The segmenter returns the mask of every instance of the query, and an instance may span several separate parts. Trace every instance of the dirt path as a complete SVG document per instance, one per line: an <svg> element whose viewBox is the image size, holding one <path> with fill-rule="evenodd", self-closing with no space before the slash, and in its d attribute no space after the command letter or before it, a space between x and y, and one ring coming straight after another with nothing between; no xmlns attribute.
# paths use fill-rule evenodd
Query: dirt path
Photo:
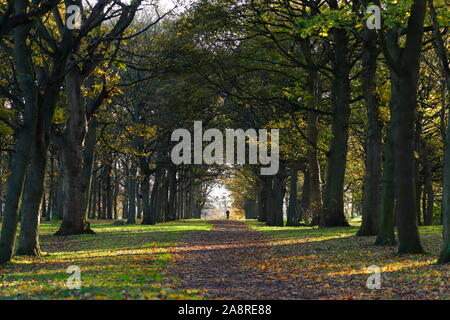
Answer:
<svg viewBox="0 0 450 320"><path fill-rule="evenodd" d="M258 270L253 266L271 257L272 249L269 243L270 239L264 233L249 229L244 223L231 220L217 220L211 222L213 229L207 232L198 232L190 233L180 246L173 248L175 255L175 262L170 268L181 281L184 289L200 289L205 290L208 297L222 299L286 299L305 298L299 296L292 284L268 270Z"/></svg>

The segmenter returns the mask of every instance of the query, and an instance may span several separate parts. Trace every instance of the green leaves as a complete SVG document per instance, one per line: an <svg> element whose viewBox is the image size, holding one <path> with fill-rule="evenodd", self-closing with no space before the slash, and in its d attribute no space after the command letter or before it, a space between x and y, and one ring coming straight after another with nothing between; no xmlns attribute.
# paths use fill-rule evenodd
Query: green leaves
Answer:
<svg viewBox="0 0 450 320"><path fill-rule="evenodd" d="M308 16L300 18L296 21L295 27L299 34L302 38L306 38L311 36L328 37L329 33L332 28L350 28L354 27L355 19L356 18L355 14L351 12L351 8L345 7L340 10L330 10L324 11L319 15Z"/></svg>

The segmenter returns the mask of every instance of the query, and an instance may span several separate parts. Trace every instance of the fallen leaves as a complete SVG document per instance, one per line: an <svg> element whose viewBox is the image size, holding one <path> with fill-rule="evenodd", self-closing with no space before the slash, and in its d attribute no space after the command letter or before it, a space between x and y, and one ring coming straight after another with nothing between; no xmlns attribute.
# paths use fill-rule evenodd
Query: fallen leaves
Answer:
<svg viewBox="0 0 450 320"><path fill-rule="evenodd" d="M104 221L96 221L93 225L97 232L97 236L87 236L51 237L54 227L45 223L42 227L44 235L41 237L42 247L45 252L42 257L15 257L12 262L5 266L0 271L5 276L0 281L0 298L11 299L95 299L99 300L114 299L170 299L189 298L197 294L194 292L186 293L171 284L165 272L170 259L169 247L175 245L175 241L187 232L191 232L199 230L207 230L211 227L207 223L199 221L183 221L167 223L156 226L114 226ZM66 288L66 281L69 275L65 272L69 265L76 265L80 267L82 285L81 290L70 290Z"/></svg>
<svg viewBox="0 0 450 320"><path fill-rule="evenodd" d="M174 273L182 280L184 288L206 288L208 297L219 299L405 299L450 299L449 274L449 266L438 266L434 264L440 245L440 228L427 227L422 229L424 246L433 254L400 256L395 254L396 247L381 248L373 246L374 238L355 238L356 228L333 228L329 229L268 227L254 222L247 222L254 230L250 230L241 223L234 221L214 221L214 230L207 232L200 232L185 238L180 247L173 249L177 256ZM367 278L372 274L367 270L370 265L379 265L381 272L382 286L380 290L371 290L366 287Z"/></svg>

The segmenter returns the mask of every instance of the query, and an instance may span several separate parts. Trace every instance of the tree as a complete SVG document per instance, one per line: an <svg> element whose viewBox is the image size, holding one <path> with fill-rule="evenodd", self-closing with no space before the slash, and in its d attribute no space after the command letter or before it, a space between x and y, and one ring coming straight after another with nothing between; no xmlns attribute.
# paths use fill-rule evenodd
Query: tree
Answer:
<svg viewBox="0 0 450 320"><path fill-rule="evenodd" d="M443 181L442 212L443 232L444 243L442 251L439 259L439 263L446 263L450 262L450 123L448 123L445 138L444 172ZM447 93L450 93L450 77L449 56L440 29L437 12L435 7L433 1L429 0L428 5L430 9L430 13L434 30L433 34L435 38L434 43L436 53L439 58L441 63L440 68L446 85Z"/></svg>
<svg viewBox="0 0 450 320"><path fill-rule="evenodd" d="M418 232L415 214L416 210L414 174L414 127L417 104L417 91L422 43L424 31L424 24L426 9L426 0L415 0L412 5L407 27L405 47L401 50L397 33L392 36L396 39L387 43L385 38L381 36L383 52L391 71L393 87L392 95L393 103L393 111L396 122L393 138L394 156L396 160L394 164L394 188L396 202L397 222L399 241L399 253L423 253Z"/></svg>

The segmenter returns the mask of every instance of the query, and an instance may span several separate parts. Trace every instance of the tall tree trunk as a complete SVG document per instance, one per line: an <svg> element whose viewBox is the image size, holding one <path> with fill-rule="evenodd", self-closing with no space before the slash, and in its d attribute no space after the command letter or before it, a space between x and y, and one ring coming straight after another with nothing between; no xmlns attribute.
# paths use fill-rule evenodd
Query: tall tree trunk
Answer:
<svg viewBox="0 0 450 320"><path fill-rule="evenodd" d="M7 182L7 192L5 201L4 218L0 238L0 264L10 261L13 253L17 229L20 202L22 195L26 172L29 162L36 129L38 106L38 89L33 74L33 68L31 64L31 51L27 44L27 39L31 25L23 25L15 28L13 32L13 42L14 40L13 55L14 63L16 67L16 75L24 103L24 109L22 126L16 132L16 148L12 156L10 171ZM15 0L15 13L19 15L25 14L27 6L27 2L23 0Z"/></svg>
<svg viewBox="0 0 450 320"><path fill-rule="evenodd" d="M322 186L318 147L318 126L319 114L312 110L307 112L307 136L308 140L307 149L307 157L308 169L304 173L309 175L307 181L308 183L307 196L304 188L303 194L308 201L303 203L303 212L311 213L312 216L311 225L319 225L321 212L323 207L322 200ZM308 65L308 80L307 87L312 98L311 108L314 109L319 109L321 104L321 89L319 73L319 68L316 63L312 49L314 45L310 38L306 38L301 41L302 52Z"/></svg>
<svg viewBox="0 0 450 320"><path fill-rule="evenodd" d="M19 241L18 247L16 253L18 255L23 255L36 256L40 255L39 236L38 230L40 219L39 209L42 203L48 148L48 138L44 137L45 133L45 129L40 118L44 117L43 110L40 110L38 117L39 118L33 146L33 154L31 164L29 168L24 189L24 194L21 209L21 223Z"/></svg>
<svg viewBox="0 0 450 320"><path fill-rule="evenodd" d="M366 29L364 31L364 41L362 57L363 70L362 75L362 84L368 118L366 158L362 215L362 223L357 235L360 236L374 236L378 234L378 221L380 198L380 193L382 141L382 125L379 116L379 105L376 90L376 81L377 61L379 53L377 46L376 32Z"/></svg>
<svg viewBox="0 0 450 320"><path fill-rule="evenodd" d="M35 137L34 137L32 161L28 173L25 185L21 211L21 224L19 241L19 245L17 251L18 255L40 255L39 238L39 230L40 216L46 215L45 192L45 179L47 167L47 159L49 150L51 129L54 113L59 96L60 86L60 81L49 85L45 94L40 100L38 111ZM50 205L52 192L50 192L49 198L49 207ZM51 189L53 182L53 176L50 180ZM63 65L64 58L58 62Z"/></svg>
<svg viewBox="0 0 450 320"><path fill-rule="evenodd" d="M113 212L112 203L113 205L112 196L112 166L110 162L110 158L106 167L106 172L105 176L106 180L106 218L110 220L114 219L113 218Z"/></svg>
<svg viewBox="0 0 450 320"><path fill-rule="evenodd" d="M442 208L441 218L443 226L443 234L444 242L439 261L439 263L450 263L450 123L448 123L445 133L444 167L443 189ZM448 50L446 50L445 43L441 33L436 11L432 0L427 0L430 8L430 16L431 16L434 29L435 46L435 50L441 62L441 69L444 80L442 99L443 101L443 112L445 112L445 91L450 94L450 67L448 55Z"/></svg>
<svg viewBox="0 0 450 320"><path fill-rule="evenodd" d="M66 83L68 99L70 106L70 117L68 121L66 131L63 137L64 141L61 145L62 150L63 186L63 199L64 203L63 214L63 220L59 230L54 234L59 236L79 234L95 234L87 221L84 209L84 201L82 171L82 166L83 160L82 153L86 132L86 118L85 105L81 90L82 86L82 80L81 71L78 66L74 66L70 72L66 75Z"/></svg>
<svg viewBox="0 0 450 320"><path fill-rule="evenodd" d="M322 190L321 183L322 185L318 149L318 124L319 114L313 111L308 111L308 136L309 142L307 152L309 182L309 206L307 209L311 212L312 216L311 225L320 225L320 215L322 207ZM318 108L320 101L320 95L318 71L314 70L309 72L310 83L314 98L314 106Z"/></svg>
<svg viewBox="0 0 450 320"><path fill-rule="evenodd" d="M422 220L421 218L422 214L421 207L422 189L424 181L422 181L421 168L421 160L419 156L414 156L414 170L415 192L415 199L416 203L415 203L417 222L418 226L422 225ZM421 145L422 123L422 117L420 112L416 115L415 123L414 146L415 154L420 155L422 154Z"/></svg>
<svg viewBox="0 0 450 320"><path fill-rule="evenodd" d="M394 170L394 164L395 160L393 156L393 148L392 137L395 125L393 120L391 119L389 126L384 149L383 172L381 182L382 186L379 219L380 217L379 230L375 244L381 246L388 246L396 244L395 234L394 207L395 201L393 176Z"/></svg>
<svg viewBox="0 0 450 320"><path fill-rule="evenodd" d="M446 263L450 263L450 121L447 126L445 143L444 166L443 189L442 208L443 232L444 244L438 261L442 264Z"/></svg>
<svg viewBox="0 0 450 320"><path fill-rule="evenodd" d="M395 221L394 217L395 203L394 176L394 164L396 160L394 156L394 137L397 126L397 114L394 110L398 104L398 78L394 72L391 72L391 90L390 113L391 115L384 146L383 155L382 189L381 194L380 212L379 217L380 218L379 229L375 244L381 246L388 246L396 244L395 233ZM387 40L388 44L391 42L396 43L398 40L398 35L396 30L392 30L388 35ZM392 49L391 54L398 56L399 54L398 49L390 45Z"/></svg>
<svg viewBox="0 0 450 320"><path fill-rule="evenodd" d="M307 224L308 222L310 226L316 226L320 220L314 221L314 219L317 219L321 216L317 215L314 215L314 211L310 208L312 207L311 202L311 186L310 179L311 181L310 175L308 169L303 170L303 177L302 193L301 198L299 204L300 208L300 214L304 219Z"/></svg>
<svg viewBox="0 0 450 320"><path fill-rule="evenodd" d="M399 99L397 109L397 129L394 138L394 156L399 161L395 161L394 180L395 194L397 201L397 223L399 242L398 253L423 253L416 222L414 170L414 127L417 104L417 93L423 33L423 28L426 9L426 5L425 0L415 0L412 6L411 13L408 23L408 31L405 48L402 53L401 70L399 77Z"/></svg>
<svg viewBox="0 0 450 320"><path fill-rule="evenodd" d="M324 227L345 226L349 226L344 213L344 183L346 167L348 144L348 135L350 111L350 65L348 59L348 37L345 29L334 29L333 34L335 45L334 77L332 88L332 104L333 108L332 127L333 136L328 157L328 163L327 178L324 195L324 205L321 218L320 225Z"/></svg>
<svg viewBox="0 0 450 320"><path fill-rule="evenodd" d="M423 160L424 172L424 195L426 195L426 207L424 204L424 225L429 226L433 225L433 218L434 200L434 196L432 174L431 167L429 161L429 149L427 144L424 140L422 143Z"/></svg>
<svg viewBox="0 0 450 320"><path fill-rule="evenodd" d="M269 192L268 185L268 180L271 179L267 176L259 176L260 181L261 184L259 196L260 202L258 205L258 211L259 209L258 217L258 221L262 222L266 222L267 220L267 210L268 210L267 206L268 192Z"/></svg>
<svg viewBox="0 0 450 320"><path fill-rule="evenodd" d="M140 179L139 178L136 182L136 201L137 215L137 219L142 219L142 198L143 198L141 190L141 185L142 183Z"/></svg>
<svg viewBox="0 0 450 320"><path fill-rule="evenodd" d="M315 226L320 224L320 217L322 206L322 195L320 166L317 147L318 143L318 122L319 116L316 112L308 111L308 137L310 141L315 146L308 146L307 154L308 164L308 172L307 170L308 178L309 202L307 210L311 212L312 218L311 225Z"/></svg>
<svg viewBox="0 0 450 320"><path fill-rule="evenodd" d="M129 174L129 190L128 192L129 196L129 200L128 215L127 224L135 224L136 222L136 180L137 170L136 165L132 159L132 162Z"/></svg>
<svg viewBox="0 0 450 320"><path fill-rule="evenodd" d="M3 217L3 180L4 179L0 178L0 222L2 221ZM4 173L4 165L3 158L4 160L3 152L0 152L0 177L3 177Z"/></svg>
<svg viewBox="0 0 450 320"><path fill-rule="evenodd" d="M278 172L275 176L274 179L273 194L274 192L274 226L284 226L283 214L284 200L285 195L286 191L286 179L285 164L282 162L280 162L280 167Z"/></svg>
<svg viewBox="0 0 450 320"><path fill-rule="evenodd" d="M276 225L276 201L275 194L274 190L275 178L274 176L268 176L266 182L267 193L266 204L266 209L267 215L266 224L270 226L272 226Z"/></svg>
<svg viewBox="0 0 450 320"><path fill-rule="evenodd" d="M160 213L158 216L158 218L157 222L162 222L166 221L167 217L167 210L169 205L168 202L169 190L169 186L168 173L166 169L164 169L164 175L162 181L162 185L160 195L159 193L160 200L159 200L161 204L160 207Z"/></svg>
<svg viewBox="0 0 450 320"><path fill-rule="evenodd" d="M170 166L168 171L169 189L168 210L167 219L168 221L172 221L176 220L177 194L177 188L176 167L174 166Z"/></svg>
<svg viewBox="0 0 450 320"><path fill-rule="evenodd" d="M98 121L97 121L96 117L92 117L89 121L88 125L88 129L84 145L83 156L82 182L83 192L84 196L83 207L82 211L86 213L84 214L88 217L88 213L87 213L89 201L91 195L92 183L92 176L94 161L95 154L96 134Z"/></svg>
<svg viewBox="0 0 450 320"><path fill-rule="evenodd" d="M119 177L117 165L117 162L114 162L114 178L113 197L113 219L118 219L118 204L119 186Z"/></svg>
<svg viewBox="0 0 450 320"><path fill-rule="evenodd" d="M98 192L98 177L96 173L97 172L93 172L92 181L92 195L89 210L88 216L92 219L95 219L96 217L96 208Z"/></svg>
<svg viewBox="0 0 450 320"><path fill-rule="evenodd" d="M291 170L290 193L289 198L289 202L287 212L287 226L299 226L300 222L299 211L297 207L298 202L297 199L297 194L298 172L298 168L294 166L293 166Z"/></svg>
<svg viewBox="0 0 450 320"><path fill-rule="evenodd" d="M143 213L143 217L142 224L145 225L152 225L156 224L156 221L154 213L150 204L150 175L147 173L143 173L141 170L141 189L142 199ZM153 192L151 196L152 198L152 202L153 200Z"/></svg>

